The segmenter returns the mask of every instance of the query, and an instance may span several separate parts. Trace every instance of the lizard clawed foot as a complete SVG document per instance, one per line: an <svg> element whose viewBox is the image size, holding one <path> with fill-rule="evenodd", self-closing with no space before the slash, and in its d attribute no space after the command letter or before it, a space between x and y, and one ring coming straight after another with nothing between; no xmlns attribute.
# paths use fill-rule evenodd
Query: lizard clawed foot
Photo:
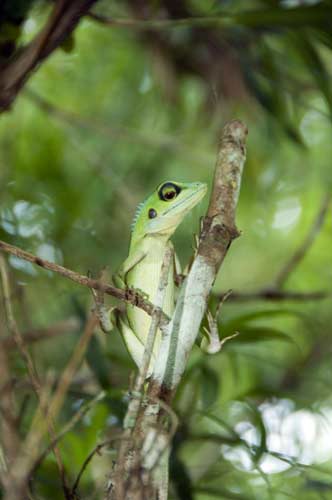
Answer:
<svg viewBox="0 0 332 500"><path fill-rule="evenodd" d="M229 340L239 335L239 332L236 332L230 336L226 337L221 340L220 338L218 326L218 319L221 308L223 304L227 299L232 292L230 289L222 298L218 304L216 310L215 315L212 314L211 311L207 310L207 317L209 328L204 327L203 329L206 336L202 341L201 346L202 349L209 354L214 354L220 351L225 343Z"/></svg>
<svg viewBox="0 0 332 500"><path fill-rule="evenodd" d="M104 292L100 290L92 289L91 290L95 304L95 311L97 315L99 320L100 328L106 333L110 333L114 328L116 324L116 315L118 311L116 307L109 307L105 306L104 299ZM105 269L103 269L98 279L102 282L105 273Z"/></svg>

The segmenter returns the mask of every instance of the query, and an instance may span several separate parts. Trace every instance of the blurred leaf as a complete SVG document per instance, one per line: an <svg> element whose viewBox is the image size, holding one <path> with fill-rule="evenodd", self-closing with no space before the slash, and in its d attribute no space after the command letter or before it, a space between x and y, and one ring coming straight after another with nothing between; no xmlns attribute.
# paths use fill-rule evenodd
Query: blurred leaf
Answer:
<svg viewBox="0 0 332 500"><path fill-rule="evenodd" d="M299 5L292 8L281 4L278 7L258 10L248 11L241 13L236 16L237 21L247 26L257 27L260 26L266 27L270 26L302 28L304 25L323 24L332 17L332 7L329 0L324 0L314 5Z"/></svg>
<svg viewBox="0 0 332 500"><path fill-rule="evenodd" d="M240 330L248 325L248 323L263 319L269 320L269 319L282 317L285 316L293 316L303 318L303 313L296 310L288 309L266 309L262 310L259 310L243 314L239 314L238 316L227 321L222 322L220 326L220 330L223 337L227 336L234 333L235 331Z"/></svg>
<svg viewBox="0 0 332 500"><path fill-rule="evenodd" d="M213 404L214 404L218 396L219 392L219 376L215 371L205 364L201 366L201 375L200 379L201 387L201 399L203 408L207 408Z"/></svg>
<svg viewBox="0 0 332 500"><path fill-rule="evenodd" d="M288 342L296 345L293 339L286 333L282 331L275 328L267 327L260 327L258 326L254 327L246 326L242 326L240 330L239 335L232 341L233 345L236 343L252 343L264 341L271 341L280 340Z"/></svg>
<svg viewBox="0 0 332 500"><path fill-rule="evenodd" d="M332 49L332 34L331 30L326 29L323 27L318 28L320 29L311 29L311 31L318 41L323 44L329 49Z"/></svg>
<svg viewBox="0 0 332 500"><path fill-rule="evenodd" d="M330 118L332 121L332 97L331 78L328 70L325 65L319 52L308 34L303 29L299 33L295 32L288 33L288 40L295 48L305 64L308 71L310 72L315 83L320 90L326 101L330 114Z"/></svg>
<svg viewBox="0 0 332 500"><path fill-rule="evenodd" d="M270 115L271 121L279 125L292 141L303 147L305 145L295 123L291 117L287 104L284 88L281 76L273 55L268 50L263 50L260 55L259 60L257 64L261 72L253 72L250 68L246 68L245 75L248 86L254 96L261 105Z"/></svg>

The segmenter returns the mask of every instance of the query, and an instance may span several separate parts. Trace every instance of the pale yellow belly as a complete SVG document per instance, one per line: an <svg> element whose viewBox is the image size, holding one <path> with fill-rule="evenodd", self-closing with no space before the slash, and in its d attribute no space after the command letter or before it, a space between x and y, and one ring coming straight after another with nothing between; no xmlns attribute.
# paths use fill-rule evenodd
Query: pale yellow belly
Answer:
<svg viewBox="0 0 332 500"><path fill-rule="evenodd" d="M159 252L154 252L146 257L127 274L127 284L131 287L139 289L147 295L149 300L154 303L159 282L162 263L165 247ZM151 321L151 317L143 311L135 306L127 305L126 310L129 324L135 334L142 343L145 344ZM163 310L169 316L173 313L174 307L174 265L171 265L170 268L164 303ZM160 333L158 330L154 353L157 349L160 341Z"/></svg>

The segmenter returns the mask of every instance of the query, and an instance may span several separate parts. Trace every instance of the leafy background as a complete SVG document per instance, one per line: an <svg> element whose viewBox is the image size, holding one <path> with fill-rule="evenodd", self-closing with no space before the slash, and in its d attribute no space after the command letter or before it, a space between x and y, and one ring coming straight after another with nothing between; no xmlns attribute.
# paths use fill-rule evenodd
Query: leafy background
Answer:
<svg viewBox="0 0 332 500"><path fill-rule="evenodd" d="M331 88L332 4L328 1L129 1L125 2L99 1L92 12L113 21L107 24L87 16L68 40L37 70L10 110L0 117L0 239L82 273L97 275L105 265L113 273L127 254L131 221L137 204L163 180L203 181L211 184L217 143L223 123L231 118L241 118L249 127L248 152L238 212L238 226L243 232L230 251L214 288L215 295L228 290L249 294L244 301L229 298L221 308L220 331L223 338L238 332L217 355L208 356L195 349L175 402L180 422L171 457L171 498L188 499L332 499L331 302L331 212L330 207L313 245L307 248L304 258L287 277L281 293L327 291L322 300L280 300L251 299L250 293L274 286L276 276L308 233L326 196L331 192L331 132L332 92ZM73 379L56 426L59 431L81 406L100 394L99 399L72 430L63 437L60 446L68 477L74 481L86 457L98 443L112 436L120 426L126 405L129 380L134 368L117 331L108 336L98 331L90 342L86 358ZM72 324L59 334L29 344L41 378L51 371L55 379L60 376L77 343L92 302L88 290L11 256L8 260L13 281L16 318L23 334L71 320ZM46 20L51 7L48 2L19 2L24 6L20 20L13 20L13 11L0 12L2 48L10 37L15 51L30 40ZM95 456L81 478L79 489L81 498L101 498L115 452L110 448ZM23 436L28 429L37 403L27 382L27 375L19 355L12 350L11 368L21 415L20 430ZM32 498L62 498L54 456L49 453L33 476ZM174 240L183 265L192 253L193 237L205 207L203 202L177 231ZM0 333L7 336L3 308L0 319ZM142 25L142 19L159 19L163 22Z"/></svg>

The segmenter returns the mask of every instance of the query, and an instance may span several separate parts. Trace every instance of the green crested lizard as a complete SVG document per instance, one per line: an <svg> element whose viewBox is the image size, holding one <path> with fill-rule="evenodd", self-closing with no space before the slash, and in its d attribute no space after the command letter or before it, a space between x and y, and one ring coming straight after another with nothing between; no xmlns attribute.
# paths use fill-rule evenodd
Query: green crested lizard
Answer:
<svg viewBox="0 0 332 500"><path fill-rule="evenodd" d="M197 182L193 183L168 182L163 183L143 202L137 208L132 227L129 255L120 268L115 279L116 285L137 289L145 294L153 304L159 282L161 269L166 249L169 246L173 247L170 238L186 215L204 196L207 190L206 184ZM146 341L151 321L151 317L141 309L127 303L125 314L117 316L117 324L129 352L138 367L140 367ZM172 315L175 304L175 288L174 281L176 258L174 254L174 264L170 267L163 309L168 316ZM161 334L158 330L147 375L151 374L161 340Z"/></svg>

